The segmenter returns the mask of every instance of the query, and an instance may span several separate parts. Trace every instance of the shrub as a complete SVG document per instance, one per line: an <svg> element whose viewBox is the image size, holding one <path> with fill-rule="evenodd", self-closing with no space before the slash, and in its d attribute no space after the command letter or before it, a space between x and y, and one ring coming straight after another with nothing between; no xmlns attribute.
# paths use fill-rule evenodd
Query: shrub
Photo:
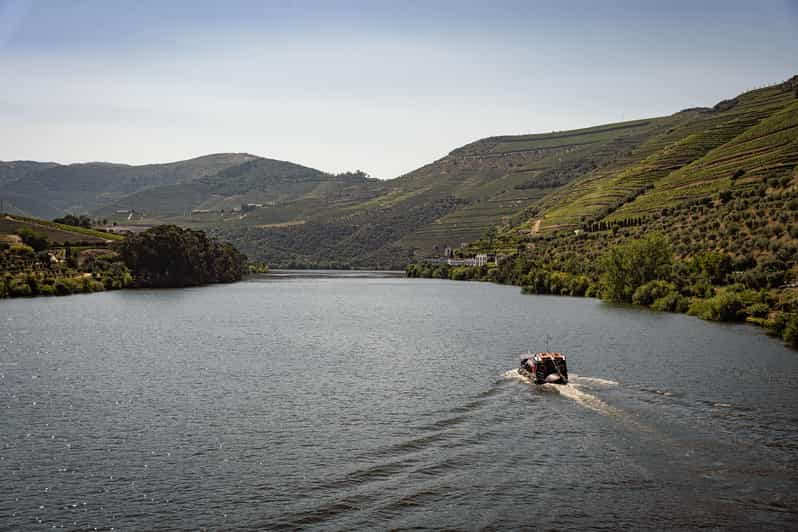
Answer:
<svg viewBox="0 0 798 532"><path fill-rule="evenodd" d="M747 315L755 317L764 318L769 314L770 310L770 306L765 303L755 303L746 307L745 311Z"/></svg>
<svg viewBox="0 0 798 532"><path fill-rule="evenodd" d="M13 278L8 286L8 292L11 297L25 297L32 296L33 292L29 284L23 279Z"/></svg>
<svg viewBox="0 0 798 532"><path fill-rule="evenodd" d="M716 321L723 321L727 322L742 321L745 319L745 304L740 294L732 291L722 290L712 297L707 299L695 299L689 306L688 313L697 316L702 319Z"/></svg>
<svg viewBox="0 0 798 532"><path fill-rule="evenodd" d="M655 300L659 299L676 290L675 284L666 281L658 280L653 280L637 288L634 293L631 301L636 304L647 306L651 305Z"/></svg>
<svg viewBox="0 0 798 532"><path fill-rule="evenodd" d="M651 304L651 309L659 311L683 313L688 311L689 304L689 300L674 290L662 297L657 299Z"/></svg>
<svg viewBox="0 0 798 532"><path fill-rule="evenodd" d="M39 295L48 296L55 295L55 290L53 285L49 284L39 284L38 289L38 291Z"/></svg>
<svg viewBox="0 0 798 532"><path fill-rule="evenodd" d="M446 265L441 265L433 270L431 277L437 279L449 279L449 267Z"/></svg>
<svg viewBox="0 0 798 532"><path fill-rule="evenodd" d="M790 345L794 347L798 347L798 314L792 313L787 316L785 320L785 326L782 332L782 338Z"/></svg>
<svg viewBox="0 0 798 532"><path fill-rule="evenodd" d="M24 227L16 233L21 237L23 242L35 251L41 251L47 249L49 245L48 240L46 236L27 227Z"/></svg>
<svg viewBox="0 0 798 532"><path fill-rule="evenodd" d="M54 283L54 287L55 295L67 295L81 292L83 287L82 281L80 279L68 278L57 278Z"/></svg>
<svg viewBox="0 0 798 532"><path fill-rule="evenodd" d="M83 277L81 280L81 288L80 292L87 293L102 291L104 290L104 285L100 282L90 277Z"/></svg>

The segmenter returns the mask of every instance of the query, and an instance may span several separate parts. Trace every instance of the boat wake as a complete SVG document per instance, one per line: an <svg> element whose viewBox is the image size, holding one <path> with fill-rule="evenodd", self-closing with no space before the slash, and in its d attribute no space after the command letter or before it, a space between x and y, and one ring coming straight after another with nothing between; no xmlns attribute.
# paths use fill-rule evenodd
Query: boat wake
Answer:
<svg viewBox="0 0 798 532"><path fill-rule="evenodd" d="M595 396L584 392L575 385L571 384L560 385L552 384L546 384L542 386L549 386L555 388L558 393L562 396L572 400L587 408L603 415L616 415L620 412Z"/></svg>
<svg viewBox="0 0 798 532"><path fill-rule="evenodd" d="M581 390L579 384L548 384L537 385L541 391L551 392L555 392L562 396L572 400L589 409L603 415L618 415L620 412L597 397ZM509 380L514 380L532 385L533 383L532 379L522 374L514 369L503 372L502 377ZM617 382L598 378L572 376L572 380L607 386L617 385Z"/></svg>
<svg viewBox="0 0 798 532"><path fill-rule="evenodd" d="M620 384L616 381L611 380L593 377L589 377L581 376L575 374L571 374L570 379L581 383L594 384L602 386L617 386Z"/></svg>
<svg viewBox="0 0 798 532"><path fill-rule="evenodd" d="M532 383L531 379L521 374L515 369L512 369L507 371L502 374L502 378L510 380L516 380L522 382L528 383Z"/></svg>

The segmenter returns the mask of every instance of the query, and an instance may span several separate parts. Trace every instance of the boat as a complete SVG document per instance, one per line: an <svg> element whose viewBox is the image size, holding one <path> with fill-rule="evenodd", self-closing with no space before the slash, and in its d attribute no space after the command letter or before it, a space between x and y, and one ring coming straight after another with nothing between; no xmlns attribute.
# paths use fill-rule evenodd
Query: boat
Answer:
<svg viewBox="0 0 798 532"><path fill-rule="evenodd" d="M557 352L538 352L533 355L529 353L522 355L520 367L518 369L518 373L533 380L535 384L544 384L548 383L557 384L568 384L568 375L566 359L564 354Z"/></svg>

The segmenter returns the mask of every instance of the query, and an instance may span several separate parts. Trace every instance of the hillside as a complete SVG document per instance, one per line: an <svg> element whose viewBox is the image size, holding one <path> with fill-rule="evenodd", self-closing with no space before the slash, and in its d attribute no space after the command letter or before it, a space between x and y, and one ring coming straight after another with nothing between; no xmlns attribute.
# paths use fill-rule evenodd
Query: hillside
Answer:
<svg viewBox="0 0 798 532"><path fill-rule="evenodd" d="M375 267L399 267L419 256L440 253L444 247L480 238L491 227L506 226L553 191L594 169L607 164L652 136L690 119L695 113L681 113L671 117L635 121L558 133L487 138L457 149L441 159L403 176L372 186L369 191L357 187L354 196L372 196L364 201L325 202L316 205L296 203L258 212L260 223L253 223L253 219L217 224L212 230L232 241L249 255L276 265L296 266L305 265Z"/></svg>
<svg viewBox="0 0 798 532"><path fill-rule="evenodd" d="M696 172L705 157L712 157L719 153L739 155L744 158L752 155L734 140L747 135L757 138L759 153L773 149L779 152L769 155L777 164L782 164L789 170L797 163L790 149L782 146L783 141L795 143L796 135L794 128L783 129L778 123L794 117L796 111L795 78L784 84L753 91L720 103L711 109L688 111L692 118L661 134L654 135L615 163L588 173L570 185L547 197L533 214L539 215L542 231L575 228L588 221L597 221L634 200L636 207L623 209L612 219L616 219L649 210L671 206L696 198L705 197L729 187L731 176L738 170L746 171L746 164L741 160L727 159L726 173L717 173L708 168L701 172ZM756 167L757 173L750 174L742 181L749 182L771 176L770 171L776 168L749 162ZM779 132L780 138L761 136L771 130ZM530 226L538 220L534 216Z"/></svg>
<svg viewBox="0 0 798 532"><path fill-rule="evenodd" d="M44 203L56 211L86 212L121 223L131 218L146 223L168 223L201 228L232 242L252 258L275 266L400 267L421 257L441 255L443 248L475 241L494 231L508 251L532 243L535 239L618 225L642 227L666 211L708 200L710 210L719 194L746 192L790 180L798 160L798 76L783 83L745 93L708 108L690 108L670 115L568 131L486 138L456 149L442 158L398 178L380 182L359 172L334 175L293 163L240 154L224 154L164 165L130 166L101 163L34 168L23 176L0 186L0 197L7 197L14 207L36 211Z"/></svg>
<svg viewBox="0 0 798 532"><path fill-rule="evenodd" d="M120 240L122 236L97 231L80 227L71 226L48 221L14 215L0 214L0 235L10 235L26 229L42 235L52 244L61 245L106 245L114 241Z"/></svg>
<svg viewBox="0 0 798 532"><path fill-rule="evenodd" d="M22 162L10 162L0 163L0 169L6 169L8 176L0 185L0 199L7 200L19 209L39 217L51 217L68 213L86 213L108 204L124 196L148 188L190 182L255 158L248 154L215 154L172 163L134 166L130 165L106 163L90 163L65 165Z"/></svg>
<svg viewBox="0 0 798 532"><path fill-rule="evenodd" d="M349 188L365 190L379 182L362 174L344 174L337 176L325 173L315 169L284 161L255 157L237 165L231 166L213 174L200 177L191 182L148 188L136 193L125 196L105 207L96 210L94 214L112 217L117 210L134 210L158 217L179 217L194 210L213 211L218 215L223 211L230 212L244 204L267 204L273 206L313 199L328 201L334 201L347 194Z"/></svg>

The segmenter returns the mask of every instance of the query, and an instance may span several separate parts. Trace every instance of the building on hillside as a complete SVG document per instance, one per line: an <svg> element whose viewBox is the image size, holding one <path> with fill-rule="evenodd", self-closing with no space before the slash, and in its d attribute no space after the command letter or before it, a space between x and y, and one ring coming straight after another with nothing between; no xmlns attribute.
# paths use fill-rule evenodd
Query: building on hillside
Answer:
<svg viewBox="0 0 798 532"><path fill-rule="evenodd" d="M449 258L446 263L451 266L476 266L476 259L472 258L457 259L455 258Z"/></svg>
<svg viewBox="0 0 798 532"><path fill-rule="evenodd" d="M488 262L488 255L486 254L477 254L474 259L475 263L475 266L481 267L482 266L486 266Z"/></svg>
<svg viewBox="0 0 798 532"><path fill-rule="evenodd" d="M134 234L143 232L153 227L153 224L125 225L120 225L116 224L114 225L106 227L102 229L106 232L116 234Z"/></svg>

